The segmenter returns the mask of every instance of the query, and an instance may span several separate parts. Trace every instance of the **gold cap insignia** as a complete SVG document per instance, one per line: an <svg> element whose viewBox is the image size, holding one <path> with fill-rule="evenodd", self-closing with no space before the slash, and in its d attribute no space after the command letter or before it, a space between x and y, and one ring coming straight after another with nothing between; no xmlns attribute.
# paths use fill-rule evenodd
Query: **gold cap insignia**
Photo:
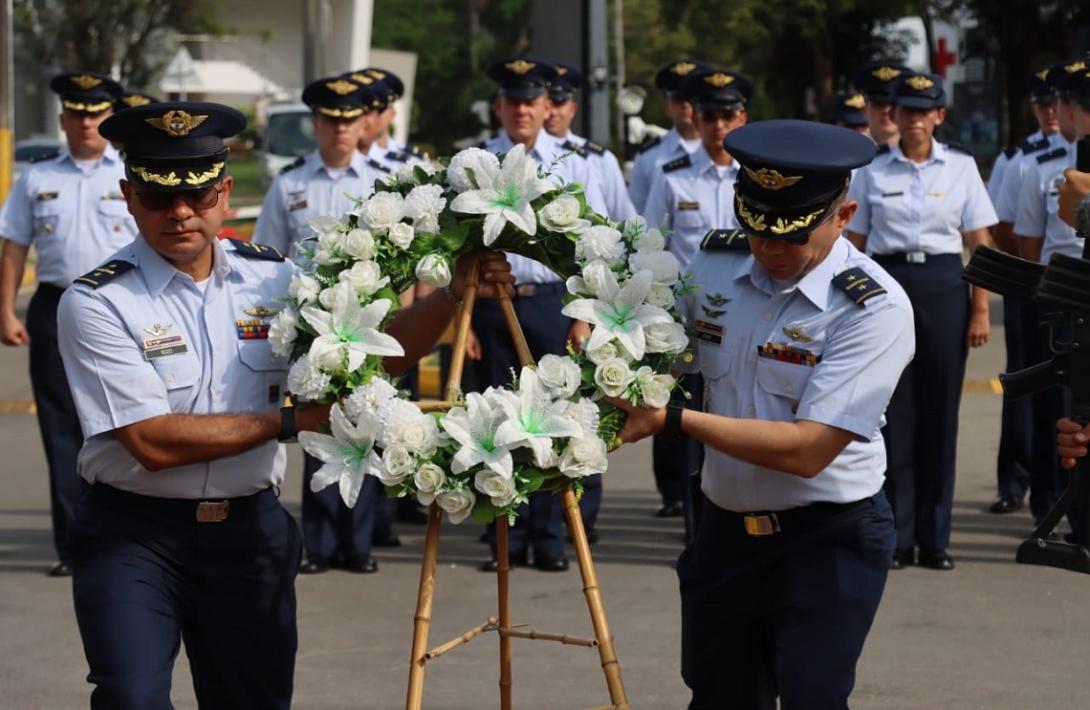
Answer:
<svg viewBox="0 0 1090 710"><path fill-rule="evenodd" d="M318 107L317 110L320 114L335 118L348 119L356 118L364 113L365 109L361 107L346 109L334 109L323 107ZM381 103L374 101L375 107Z"/></svg>
<svg viewBox="0 0 1090 710"><path fill-rule="evenodd" d="M335 81L326 83L326 88L340 96L345 96L357 90L358 86L351 82L341 79Z"/></svg>
<svg viewBox="0 0 1090 710"><path fill-rule="evenodd" d="M935 83L923 75L915 75L906 80L906 84L911 88L917 91L923 91L931 88L935 86Z"/></svg>
<svg viewBox="0 0 1090 710"><path fill-rule="evenodd" d="M384 72L374 69L367 70L370 75L376 79L381 80L386 79L386 75Z"/></svg>
<svg viewBox="0 0 1090 710"><path fill-rule="evenodd" d="M75 76L69 77L70 81L81 89L85 91L89 90L101 84L103 80L87 75L79 75Z"/></svg>
<svg viewBox="0 0 1090 710"><path fill-rule="evenodd" d="M73 111L91 113L97 113L112 107L113 103L110 101L105 101L97 103L87 103L62 100L62 104L63 108Z"/></svg>
<svg viewBox="0 0 1090 710"><path fill-rule="evenodd" d="M188 172L185 182L190 185L196 187L202 186L206 182L219 176L224 167L224 162L215 162L209 169L198 174L191 171Z"/></svg>
<svg viewBox="0 0 1090 710"><path fill-rule="evenodd" d="M172 137L184 137L207 120L208 115L191 115L183 110L172 110L167 112L160 118L145 118L146 123L165 132Z"/></svg>
<svg viewBox="0 0 1090 710"><path fill-rule="evenodd" d="M736 79L732 76L721 72L715 72L704 77L705 82L717 88L723 88L732 83Z"/></svg>
<svg viewBox="0 0 1090 710"><path fill-rule="evenodd" d="M520 59L508 63L504 66L516 75L524 75L536 66L536 64L525 60Z"/></svg>
<svg viewBox="0 0 1090 710"><path fill-rule="evenodd" d="M865 107L865 98L860 94L855 94L844 100L844 105L850 108L861 110Z"/></svg>
<svg viewBox="0 0 1090 710"><path fill-rule="evenodd" d="M365 86L370 85L374 82L373 78L362 73L357 72L350 75L352 80L360 84Z"/></svg>
<svg viewBox="0 0 1090 710"><path fill-rule="evenodd" d="M882 66L872 71L873 76L883 82L887 82L897 77L902 73L901 70L886 66Z"/></svg>
<svg viewBox="0 0 1090 710"><path fill-rule="evenodd" d="M688 62L678 62L669 70L673 73L679 76L686 76L696 68L696 64Z"/></svg>
<svg viewBox="0 0 1090 710"><path fill-rule="evenodd" d="M744 167L746 174L759 185L764 188L769 190L776 191L795 185L803 179L803 176L784 176L776 170L765 168L755 171L748 167Z"/></svg>
<svg viewBox="0 0 1090 710"><path fill-rule="evenodd" d="M1074 73L1083 70L1087 68L1087 64L1083 61L1078 61L1064 66L1065 71L1068 73Z"/></svg>
<svg viewBox="0 0 1090 710"><path fill-rule="evenodd" d="M151 100L143 96L137 95L131 95L129 96L123 97L122 102L131 107L147 105L151 103Z"/></svg>
<svg viewBox="0 0 1090 710"><path fill-rule="evenodd" d="M568 69L564 67L557 67L557 72L559 76L564 76L568 73Z"/></svg>
<svg viewBox="0 0 1090 710"><path fill-rule="evenodd" d="M129 169L132 173L138 176L146 183L153 183L169 187L174 187L182 183L182 179L178 178L174 170L167 174L156 173L144 167L138 166L130 166Z"/></svg>
<svg viewBox="0 0 1090 710"><path fill-rule="evenodd" d="M1049 71L1048 67L1036 73L1037 78L1042 81L1046 81L1048 77Z"/></svg>

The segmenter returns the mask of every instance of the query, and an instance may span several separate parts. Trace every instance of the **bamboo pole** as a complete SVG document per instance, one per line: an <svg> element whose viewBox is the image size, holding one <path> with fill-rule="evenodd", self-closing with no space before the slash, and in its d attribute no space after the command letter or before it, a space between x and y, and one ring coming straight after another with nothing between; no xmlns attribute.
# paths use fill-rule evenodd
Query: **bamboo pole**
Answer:
<svg viewBox="0 0 1090 710"><path fill-rule="evenodd" d="M451 401L428 400L430 401L419 401L417 404L421 411L425 413L436 412L444 412L449 410L457 404Z"/></svg>
<svg viewBox="0 0 1090 710"><path fill-rule="evenodd" d="M481 634L488 631L496 630L498 621L495 617L490 617L487 621L480 625L447 642L428 651L425 655L425 660L432 660L472 640Z"/></svg>
<svg viewBox="0 0 1090 710"><path fill-rule="evenodd" d="M526 366L533 366L535 363L511 300L506 291L502 291L497 299L505 320L521 365Z"/></svg>
<svg viewBox="0 0 1090 710"><path fill-rule="evenodd" d="M462 398L461 391L461 384L465 358L465 351L471 324L472 316L476 299L480 273L480 259L479 255L472 255L473 263L470 268L463 297L463 302L457 321L455 338L452 347L452 356L446 394L446 401L457 402Z"/></svg>
<svg viewBox="0 0 1090 710"><path fill-rule="evenodd" d="M586 599L598 645L601 664L606 680L611 702L615 705L627 706L628 702L623 683L620 665L616 655L590 550L577 501L574 493L569 485L563 489L563 503L572 541L576 551Z"/></svg>
<svg viewBox="0 0 1090 710"><path fill-rule="evenodd" d="M560 634L541 632L534 630L525 631L513 629L499 629L498 633L503 636L533 640L541 640L558 642L564 645L571 645L589 647L591 648L599 646L597 640L570 636L564 634Z"/></svg>
<svg viewBox="0 0 1090 710"><path fill-rule="evenodd" d="M433 502L428 511L428 517L415 616L406 706L407 710L421 710L424 686L426 655L434 595L436 570L441 522L441 509Z"/></svg>
<svg viewBox="0 0 1090 710"><path fill-rule="evenodd" d="M501 710L512 710L512 662L510 638L504 633L511 630L509 595L509 570L508 521L506 515L500 515L495 522L496 527L498 614L499 620L498 624L500 655L500 678L499 682Z"/></svg>

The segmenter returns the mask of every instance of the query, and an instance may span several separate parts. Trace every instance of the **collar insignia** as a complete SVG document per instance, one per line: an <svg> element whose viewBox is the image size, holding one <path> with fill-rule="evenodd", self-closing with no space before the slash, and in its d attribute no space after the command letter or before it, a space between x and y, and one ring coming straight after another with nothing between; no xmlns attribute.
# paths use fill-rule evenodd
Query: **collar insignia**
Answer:
<svg viewBox="0 0 1090 710"><path fill-rule="evenodd" d="M923 91L931 88L935 86L934 82L922 75L917 75L906 80L906 84L913 89L917 91Z"/></svg>
<svg viewBox="0 0 1090 710"><path fill-rule="evenodd" d="M693 71L696 67L695 63L685 62L679 62L673 66L670 71L679 76L686 76Z"/></svg>
<svg viewBox="0 0 1090 710"><path fill-rule="evenodd" d="M335 81L326 83L326 88L340 96L345 96L351 93L357 89L357 86L351 82L341 79Z"/></svg>
<svg viewBox="0 0 1090 710"><path fill-rule="evenodd" d="M844 101L844 105L850 108L861 110L865 107L865 98L860 94L856 94L851 96Z"/></svg>
<svg viewBox="0 0 1090 710"><path fill-rule="evenodd" d="M160 118L145 118L146 123L165 132L172 137L184 137L207 120L208 115L192 115L183 110L172 110L167 112Z"/></svg>
<svg viewBox="0 0 1090 710"><path fill-rule="evenodd" d="M800 326L786 326L782 329L784 334L793 341L800 342L806 344L810 343L814 340L805 333Z"/></svg>
<svg viewBox="0 0 1090 710"><path fill-rule="evenodd" d="M521 59L507 63L505 66L508 70L517 75L524 75L536 66L537 64Z"/></svg>
<svg viewBox="0 0 1090 710"><path fill-rule="evenodd" d="M785 176L773 169L765 168L755 171L748 167L743 166L746 173L750 178L763 188L768 190L777 191L795 185L803 179L803 176Z"/></svg>
<svg viewBox="0 0 1090 710"><path fill-rule="evenodd" d="M718 88L723 88L734 82L734 77L722 72L715 72L704 77L704 82Z"/></svg>
<svg viewBox="0 0 1090 710"><path fill-rule="evenodd" d="M77 75L69 78L71 82L81 89L85 91L89 90L101 84L103 80L87 75Z"/></svg>
<svg viewBox="0 0 1090 710"><path fill-rule="evenodd" d="M901 74L901 71L887 66L883 66L872 71L873 76L883 82L887 82L897 77Z"/></svg>

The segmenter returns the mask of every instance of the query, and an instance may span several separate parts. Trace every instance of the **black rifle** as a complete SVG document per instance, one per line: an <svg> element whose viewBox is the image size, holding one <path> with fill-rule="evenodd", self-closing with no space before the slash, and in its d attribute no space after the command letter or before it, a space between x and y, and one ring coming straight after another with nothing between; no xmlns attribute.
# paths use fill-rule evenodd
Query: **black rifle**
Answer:
<svg viewBox="0 0 1090 710"><path fill-rule="evenodd" d="M1053 353L1053 359L1017 372L999 375L1005 398L1013 400L1057 386L1070 387L1073 402L1070 418L1081 424L1090 423L1090 239L1086 239L1082 259L1054 253L1047 266L1021 259L987 247L977 248L963 275L967 282L994 292L1059 308L1062 315L1046 325L1070 324L1072 339ZM1020 563L1050 566L1090 574L1090 457L1079 458L1062 496L1040 522L1030 538L1019 546L1016 558ZM1075 533L1074 543L1054 539L1052 532L1066 513L1070 517ZM1090 173L1090 136L1079 141L1076 170ZM1085 239L1086 235L1081 229L1077 234Z"/></svg>

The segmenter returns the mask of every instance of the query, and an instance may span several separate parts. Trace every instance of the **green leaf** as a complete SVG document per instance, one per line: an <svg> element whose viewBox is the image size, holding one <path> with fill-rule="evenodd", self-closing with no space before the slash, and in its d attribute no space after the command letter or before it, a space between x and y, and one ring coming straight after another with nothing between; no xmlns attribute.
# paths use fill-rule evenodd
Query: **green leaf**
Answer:
<svg viewBox="0 0 1090 710"><path fill-rule="evenodd" d="M471 518L476 522L485 525L489 525L502 513L502 509L498 508L491 503L490 500L482 496L478 496L477 501L471 513Z"/></svg>

